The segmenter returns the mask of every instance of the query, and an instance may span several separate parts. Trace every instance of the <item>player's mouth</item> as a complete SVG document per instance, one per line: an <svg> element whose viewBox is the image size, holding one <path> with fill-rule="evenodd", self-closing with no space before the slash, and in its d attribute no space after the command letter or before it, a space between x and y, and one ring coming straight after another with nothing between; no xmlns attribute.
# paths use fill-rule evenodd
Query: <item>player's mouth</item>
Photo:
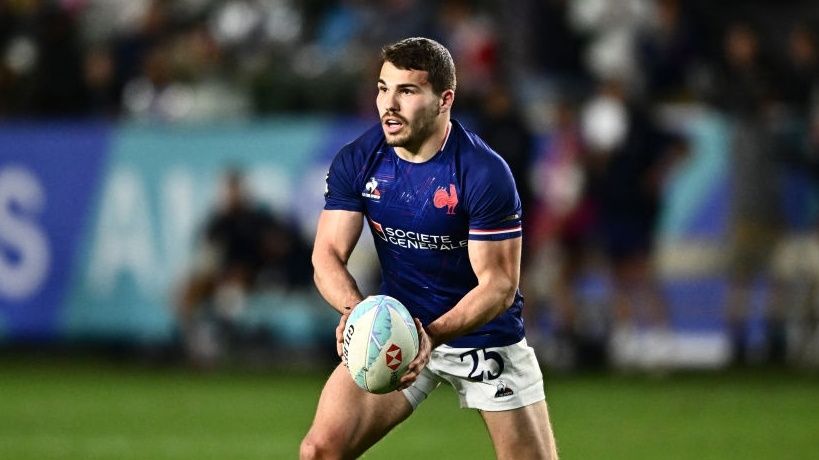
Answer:
<svg viewBox="0 0 819 460"><path fill-rule="evenodd" d="M384 129L387 134L395 134L399 132L406 124L401 120L393 118L387 118L382 121Z"/></svg>

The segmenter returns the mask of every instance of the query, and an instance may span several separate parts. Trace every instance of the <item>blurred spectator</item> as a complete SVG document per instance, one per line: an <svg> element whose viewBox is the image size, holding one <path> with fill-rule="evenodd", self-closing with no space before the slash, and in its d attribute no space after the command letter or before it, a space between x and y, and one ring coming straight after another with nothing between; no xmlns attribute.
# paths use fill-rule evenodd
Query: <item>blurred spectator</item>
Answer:
<svg viewBox="0 0 819 460"><path fill-rule="evenodd" d="M819 66L815 37L804 23L797 23L789 31L783 61L778 67L777 103L782 107L774 113L773 133L777 158L783 162L782 203L784 233L773 254L771 279L772 291L769 319L769 358L777 363L786 359L798 365L819 363L819 208L819 135L819 123L812 127L818 113L817 98Z"/></svg>
<svg viewBox="0 0 819 460"><path fill-rule="evenodd" d="M250 104L243 89L226 81L224 75L219 66L221 62L221 53L215 39L204 25L195 25L187 27L178 27L174 32L157 37L144 33L136 37L131 46L145 47L139 51L140 72L125 83L123 90L123 104L127 114L135 118L146 118L173 121L211 119L230 116L234 118L246 115ZM148 31L153 30L152 22L160 20L149 17L144 28Z"/></svg>
<svg viewBox="0 0 819 460"><path fill-rule="evenodd" d="M571 81L583 76L587 71L582 62L582 50L585 44L585 40L574 28L568 17L570 0L540 0L532 3L531 9L524 18L529 27L524 29L528 36L522 44L529 54L528 62L533 65L536 72L547 74L558 81L563 85L570 85Z"/></svg>
<svg viewBox="0 0 819 460"><path fill-rule="evenodd" d="M697 32L685 6L680 0L659 0L655 2L654 14L649 24L638 35L636 46L644 84L645 96L654 103L690 100L691 96L689 89L693 75L702 64L699 47Z"/></svg>
<svg viewBox="0 0 819 460"><path fill-rule="evenodd" d="M652 2L648 0L590 0L570 2L570 18L575 27L589 35L589 41L585 51L585 64L594 78L598 80L610 80L615 79L625 83L632 89L642 84L636 43L641 31L648 25L652 14Z"/></svg>
<svg viewBox="0 0 819 460"><path fill-rule="evenodd" d="M549 130L556 105L566 96L579 96L588 87L589 73L582 61L582 53L587 40L585 34L578 30L570 19L571 0L523 0L515 3L514 9L501 2L496 2L493 13L498 26L498 68L508 81L516 83L512 86L514 99L519 101L523 113L531 129L538 134L544 134Z"/></svg>
<svg viewBox="0 0 819 460"><path fill-rule="evenodd" d="M37 89L36 103L38 114L49 117L56 117L68 115L76 116L86 109L86 97L83 90L81 50L74 18L66 11L62 11L55 6L49 6L42 10L38 33L38 44Z"/></svg>
<svg viewBox="0 0 819 460"><path fill-rule="evenodd" d="M477 9L472 2L461 0L447 0L442 3L437 19L437 33L442 41L451 51L454 59L458 64L458 94L460 110L471 112L480 111L483 97L495 98L496 94L487 94L495 88L491 87L497 74L497 44L493 21L483 12Z"/></svg>
<svg viewBox="0 0 819 460"><path fill-rule="evenodd" d="M587 170L587 154L580 132L580 124L576 105L569 99L558 102L554 126L532 166L524 177L533 189L533 197L527 219L527 264L522 276L527 298L527 324L537 324L542 308L548 303L551 307L552 335L545 345L534 343L535 347L543 346L544 362L555 368L569 369L575 366L599 363L599 357L594 357L590 346L601 334L595 330L593 322L582 308L578 292L579 279L586 273L596 246L594 228L596 224L597 205L593 201L588 187L593 183ZM535 328L534 339L539 338Z"/></svg>
<svg viewBox="0 0 819 460"><path fill-rule="evenodd" d="M31 26L36 22L33 4L24 5L7 2L0 2L0 49L2 49L2 60L0 64L0 116L6 117L17 114L25 113L30 114L33 110L33 95L35 91L34 78L37 62L38 49L34 38L31 33Z"/></svg>
<svg viewBox="0 0 819 460"><path fill-rule="evenodd" d="M146 0L141 2L136 2L143 7L136 10L132 17L132 23L128 23L117 30L112 37L117 91L121 93L130 82L142 78L143 72L156 71L157 63L148 64L149 55L153 52L156 60L158 52L154 51L164 42L172 27L169 16L169 3L156 0Z"/></svg>
<svg viewBox="0 0 819 460"><path fill-rule="evenodd" d="M114 59L109 49L102 47L88 49L84 57L83 66L83 77L88 99L88 111L90 115L109 117L115 117L118 113L119 103L116 88Z"/></svg>
<svg viewBox="0 0 819 460"><path fill-rule="evenodd" d="M594 202L600 206L598 215L602 244L611 268L612 282L613 327L611 339L615 358L621 341L630 339L637 331L644 330L648 333L664 334L669 325L669 315L654 267L654 245L658 220L661 209L662 187L669 170L686 151L685 141L661 130L650 116L627 96L627 89L619 81L609 81L602 84L597 95L586 104L582 116L582 133L589 150L590 176L595 183L590 184Z"/></svg>
<svg viewBox="0 0 819 460"><path fill-rule="evenodd" d="M187 350L197 364L209 365L217 358L234 332L233 325L245 308L248 294L267 289L287 290L292 288L308 286L311 282L310 251L307 243L302 240L299 232L253 202L247 191L241 171L231 170L224 177L221 206L209 217L204 225L197 250L196 264L188 278L184 281L177 301L179 320Z"/></svg>
<svg viewBox="0 0 819 460"><path fill-rule="evenodd" d="M724 56L716 89L716 102L729 119L733 133L730 143L731 167L731 220L730 227L731 255L729 269L729 295L727 303L727 319L734 352L734 363L746 363L758 349L750 344L747 323L751 313L754 288L758 281L766 279L769 274L771 254L781 234L780 195L781 185L781 163L777 161L772 129L774 104L771 69L770 64L764 61L760 49L759 34L745 22L734 22L725 31L723 47ZM770 339L780 345L783 334L781 321L771 317L770 298L764 301Z"/></svg>
<svg viewBox="0 0 819 460"><path fill-rule="evenodd" d="M788 32L783 62L779 65L780 71L777 76L781 102L798 118L800 123L807 123L810 113L817 101L819 86L819 52L817 52L816 37L807 24L797 23Z"/></svg>
<svg viewBox="0 0 819 460"><path fill-rule="evenodd" d="M534 145L533 136L518 110L509 88L500 82L495 82L486 92L477 116L478 130L482 138L498 152L507 162L513 174L522 204L524 213L529 213L532 195L531 185L527 179Z"/></svg>
<svg viewBox="0 0 819 460"><path fill-rule="evenodd" d="M0 112L11 115L110 114L112 101L115 114L180 119L210 119L280 111L361 113L359 98L359 75L370 71L371 62L360 51L411 35L431 36L449 44L463 68L459 68L462 98L473 111L481 107L480 98L497 78L515 82L513 98L521 102L527 121L536 131L547 128L555 102L568 91L574 95L587 91L590 79L618 78L632 88L645 88L649 97L670 100L687 98L705 59L717 38L708 33L744 9L764 17L767 10L758 1L739 8L736 3L715 5L703 0L684 2L677 0L522 0L512 8L500 2L405 0L312 0L304 3L291 0L115 0L39 1L0 2ZM804 33L793 33L795 42L810 34L810 9L802 5L783 6L764 20L772 23L785 16L805 20ZM153 81L161 59L169 69L166 84Z"/></svg>
<svg viewBox="0 0 819 460"><path fill-rule="evenodd" d="M439 11L437 3L426 0L387 0L385 1L369 1L375 8L369 22L363 32L366 43L373 44L378 47L382 46L386 43L391 43L403 38L414 36L427 36L432 35L432 24Z"/></svg>
<svg viewBox="0 0 819 460"><path fill-rule="evenodd" d="M70 12L51 2L3 2L0 6L0 46L2 57L0 64L0 116L26 114L30 116L61 117L80 114L85 109L86 99L83 89L81 49L76 22Z"/></svg>

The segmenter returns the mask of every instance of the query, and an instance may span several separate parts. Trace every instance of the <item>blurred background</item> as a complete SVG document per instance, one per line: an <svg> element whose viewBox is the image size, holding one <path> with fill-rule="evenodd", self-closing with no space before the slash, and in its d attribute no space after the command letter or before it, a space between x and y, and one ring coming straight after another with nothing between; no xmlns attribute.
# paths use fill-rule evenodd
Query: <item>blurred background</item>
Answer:
<svg viewBox="0 0 819 460"><path fill-rule="evenodd" d="M454 117L482 136L511 165L523 203L525 228L522 283L528 337L548 375L633 372L661 375L678 371L732 372L738 368L762 368L778 381L783 372L815 373L819 366L819 90L818 5L813 1L602 0L438 1L426 0L0 0L0 353L5 359L102 356L177 369L328 369L336 360L332 333L338 319L313 288L309 256L329 163L337 150L377 120L374 99L380 46L412 35L437 39L452 51L459 73ZM350 266L365 293L376 292L379 273L369 234L364 234Z"/></svg>

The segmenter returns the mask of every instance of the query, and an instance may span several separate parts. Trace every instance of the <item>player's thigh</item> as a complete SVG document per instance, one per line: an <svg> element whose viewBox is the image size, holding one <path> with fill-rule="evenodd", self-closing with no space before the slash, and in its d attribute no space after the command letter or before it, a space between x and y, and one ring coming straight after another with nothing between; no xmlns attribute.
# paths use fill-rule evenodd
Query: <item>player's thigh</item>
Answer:
<svg viewBox="0 0 819 460"><path fill-rule="evenodd" d="M516 409L501 411L480 411L490 434L498 459L544 459L557 460L556 446L547 407L545 400Z"/></svg>
<svg viewBox="0 0 819 460"><path fill-rule="evenodd" d="M381 395L371 394L360 389L350 377L347 370L343 365L339 365L329 377L321 394L313 423L302 444L302 457L316 456L322 458L334 457L343 458L352 458L357 457L385 435L395 426L411 414L412 408L404 395L397 391Z"/></svg>

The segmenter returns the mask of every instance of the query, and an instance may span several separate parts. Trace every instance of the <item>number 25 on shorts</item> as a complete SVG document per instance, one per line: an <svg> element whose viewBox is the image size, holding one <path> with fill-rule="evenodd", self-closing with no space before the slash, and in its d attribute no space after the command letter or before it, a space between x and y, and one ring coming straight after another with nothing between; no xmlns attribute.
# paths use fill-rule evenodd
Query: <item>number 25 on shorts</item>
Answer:
<svg viewBox="0 0 819 460"><path fill-rule="evenodd" d="M480 382L486 380L493 380L499 378L503 371L505 366L502 356L498 353L493 351L488 351L485 349L473 349L459 355L462 363L467 357L472 359L472 367L467 377L470 381ZM493 361L497 363L495 366L490 366L488 361ZM493 373L492 368L497 367L496 373ZM482 359L479 355L480 351L482 355Z"/></svg>

